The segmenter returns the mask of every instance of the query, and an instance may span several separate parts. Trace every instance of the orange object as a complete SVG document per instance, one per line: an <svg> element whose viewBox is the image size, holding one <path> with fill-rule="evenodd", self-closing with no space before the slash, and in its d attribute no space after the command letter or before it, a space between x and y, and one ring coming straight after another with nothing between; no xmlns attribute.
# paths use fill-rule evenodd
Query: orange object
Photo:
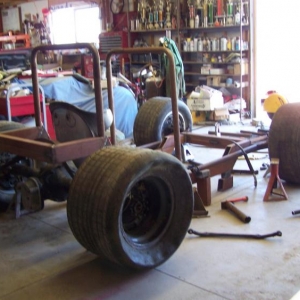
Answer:
<svg viewBox="0 0 300 300"><path fill-rule="evenodd" d="M235 202L244 201L248 201L248 196L244 196L242 197L230 199L225 200L228 202Z"/></svg>

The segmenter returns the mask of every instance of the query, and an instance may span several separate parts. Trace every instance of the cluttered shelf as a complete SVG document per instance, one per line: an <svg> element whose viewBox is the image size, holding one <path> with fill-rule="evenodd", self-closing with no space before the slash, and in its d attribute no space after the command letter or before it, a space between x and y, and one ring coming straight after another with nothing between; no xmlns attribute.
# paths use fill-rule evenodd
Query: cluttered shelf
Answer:
<svg viewBox="0 0 300 300"><path fill-rule="evenodd" d="M13 49L22 47L27 48L28 48L31 46L30 41L30 36L26 34L22 34L20 35L4 35L0 36L0 43L2 44L2 48L5 49Z"/></svg>
<svg viewBox="0 0 300 300"><path fill-rule="evenodd" d="M183 27L178 29L181 31L194 31L199 32L197 31L205 32L210 31L214 32L215 31L219 32L222 31L223 28L226 32L231 30L231 29L235 31L239 29L240 29L240 25L225 25L223 26L216 26L198 27L193 27L195 28L187 27ZM249 24L244 24L242 25L243 29L250 29L250 28Z"/></svg>
<svg viewBox="0 0 300 300"><path fill-rule="evenodd" d="M218 74L219 73L213 74L215 73L204 74L199 72L195 72L185 71L185 75L196 75L196 76L198 75L205 76L218 75L224 77L240 77L242 75L246 75L244 74L237 73L233 74L226 73L222 74L220 73Z"/></svg>
<svg viewBox="0 0 300 300"><path fill-rule="evenodd" d="M241 50L203 50L205 51L201 50L183 50L182 53L208 53L206 52L211 53L240 53L241 51L244 52L248 51L248 49L245 49Z"/></svg>
<svg viewBox="0 0 300 300"><path fill-rule="evenodd" d="M216 88L210 86L202 85L203 86L198 86L191 92L186 95L186 102L193 115L196 111L206 118L209 117L209 120L217 121L224 120L232 119L233 115L235 117L246 110L247 106L245 100L236 93L230 93L226 88L228 87L217 87L221 90L214 89Z"/></svg>
<svg viewBox="0 0 300 300"><path fill-rule="evenodd" d="M201 61L191 61L183 60L183 63L187 65L192 64L190 65L200 64L198 65L206 64L205 62ZM231 65L236 64L236 62L209 62L210 64L215 65L228 65L232 64Z"/></svg>

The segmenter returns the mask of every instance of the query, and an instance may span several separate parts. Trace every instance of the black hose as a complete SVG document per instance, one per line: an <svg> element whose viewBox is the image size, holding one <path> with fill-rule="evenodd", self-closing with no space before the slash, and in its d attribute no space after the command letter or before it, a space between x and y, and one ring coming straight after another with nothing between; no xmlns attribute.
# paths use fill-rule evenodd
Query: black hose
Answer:
<svg viewBox="0 0 300 300"><path fill-rule="evenodd" d="M237 142L233 141L230 142L234 143L237 147L239 147L242 152L244 156L250 171L251 171L252 174L254 178L254 186L257 187L257 179L255 173L255 172L251 163L247 154L244 150Z"/></svg>

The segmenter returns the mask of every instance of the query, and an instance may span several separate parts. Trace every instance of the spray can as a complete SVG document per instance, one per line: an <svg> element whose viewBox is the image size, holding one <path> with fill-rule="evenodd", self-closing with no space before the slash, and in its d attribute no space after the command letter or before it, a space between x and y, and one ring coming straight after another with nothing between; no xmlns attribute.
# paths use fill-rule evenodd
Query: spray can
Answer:
<svg viewBox="0 0 300 300"><path fill-rule="evenodd" d="M232 47L231 40L232 39L228 38L227 43L227 50L230 51L232 50Z"/></svg>
<svg viewBox="0 0 300 300"><path fill-rule="evenodd" d="M195 18L195 28L199 28L199 15L197 14Z"/></svg>
<svg viewBox="0 0 300 300"><path fill-rule="evenodd" d="M224 37L222 37L221 40L221 51L226 51L227 49L227 39Z"/></svg>
<svg viewBox="0 0 300 300"><path fill-rule="evenodd" d="M207 51L211 51L211 40L208 38L207 37L206 43L207 47Z"/></svg>
<svg viewBox="0 0 300 300"><path fill-rule="evenodd" d="M197 51L198 39L196 38L194 38L194 51Z"/></svg>
<svg viewBox="0 0 300 300"><path fill-rule="evenodd" d="M203 43L201 38L199 38L198 41L198 45L197 48L198 46L198 51L203 51Z"/></svg>
<svg viewBox="0 0 300 300"><path fill-rule="evenodd" d="M194 42L192 39L190 42L190 51L194 51Z"/></svg>
<svg viewBox="0 0 300 300"><path fill-rule="evenodd" d="M214 38L211 40L211 50L213 51L217 51L217 40L218 39Z"/></svg>
<svg viewBox="0 0 300 300"><path fill-rule="evenodd" d="M240 38L238 37L236 37L235 42L235 50L239 51L241 49L240 46Z"/></svg>

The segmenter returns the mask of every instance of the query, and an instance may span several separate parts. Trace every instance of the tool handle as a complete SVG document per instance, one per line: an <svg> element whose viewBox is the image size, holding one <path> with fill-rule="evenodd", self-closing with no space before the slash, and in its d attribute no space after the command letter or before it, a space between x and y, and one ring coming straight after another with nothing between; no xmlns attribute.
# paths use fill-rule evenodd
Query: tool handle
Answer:
<svg viewBox="0 0 300 300"><path fill-rule="evenodd" d="M244 201L248 201L248 196L244 196L242 197L241 197L230 199L225 200L228 202L235 202Z"/></svg>
<svg viewBox="0 0 300 300"><path fill-rule="evenodd" d="M296 211L292 211L292 215L300 214L300 210L294 210Z"/></svg>
<svg viewBox="0 0 300 300"><path fill-rule="evenodd" d="M235 205L230 202L226 201L223 205L224 206L229 210L233 212L241 221L245 223L249 223L251 221L251 217L246 215L236 207L235 206Z"/></svg>

